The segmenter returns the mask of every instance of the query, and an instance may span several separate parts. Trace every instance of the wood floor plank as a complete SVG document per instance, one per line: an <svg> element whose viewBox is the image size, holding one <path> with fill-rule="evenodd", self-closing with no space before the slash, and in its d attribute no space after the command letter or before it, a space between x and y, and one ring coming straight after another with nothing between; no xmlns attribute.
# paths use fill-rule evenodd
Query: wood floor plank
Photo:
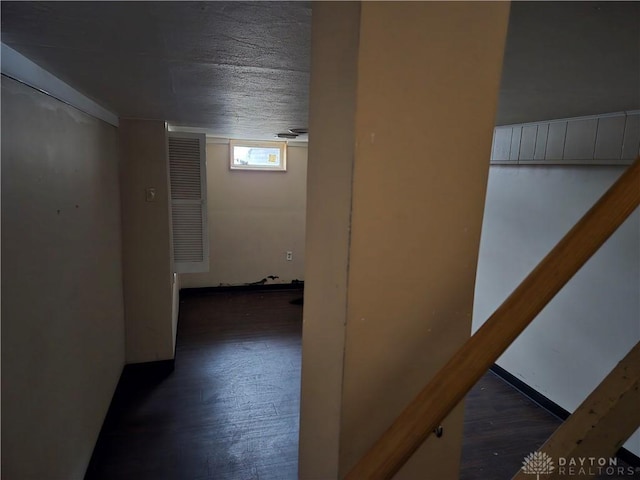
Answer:
<svg viewBox="0 0 640 480"><path fill-rule="evenodd" d="M300 291L213 293L181 300L175 368L169 375L134 375L123 380L98 440L85 480L296 480L297 474L298 437L299 425L302 307L289 302L300 297ZM466 397L465 429L460 480L509 480L519 468L525 455L537 449L560 422L489 371Z"/></svg>
<svg viewBox="0 0 640 480"><path fill-rule="evenodd" d="M302 308L288 302L300 296L300 291L276 291L272 292L221 293L182 300L174 372L156 381L132 380L122 395L126 397L114 420L104 426L85 479L111 479L239 480L244 479L294 479L297 474L297 444L298 438Z"/></svg>

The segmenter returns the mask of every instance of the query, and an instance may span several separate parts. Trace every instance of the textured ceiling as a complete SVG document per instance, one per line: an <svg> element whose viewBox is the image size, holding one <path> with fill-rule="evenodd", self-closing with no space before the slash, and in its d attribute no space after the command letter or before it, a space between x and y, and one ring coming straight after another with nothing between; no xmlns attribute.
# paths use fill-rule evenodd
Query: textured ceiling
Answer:
<svg viewBox="0 0 640 480"><path fill-rule="evenodd" d="M2 41L99 103L123 117L162 119L176 125L203 127L216 133L257 137L291 128L307 126L311 6L303 2L1 2Z"/></svg>
<svg viewBox="0 0 640 480"><path fill-rule="evenodd" d="M285 129L307 126L311 9L310 2L1 2L2 41L122 117L162 119L173 124L204 128L213 134L265 138ZM496 124L516 123L640 108L640 2L513 2Z"/></svg>
<svg viewBox="0 0 640 480"><path fill-rule="evenodd" d="M497 124L508 124L636 109L640 109L640 2L512 2L508 36L504 60Z"/></svg>

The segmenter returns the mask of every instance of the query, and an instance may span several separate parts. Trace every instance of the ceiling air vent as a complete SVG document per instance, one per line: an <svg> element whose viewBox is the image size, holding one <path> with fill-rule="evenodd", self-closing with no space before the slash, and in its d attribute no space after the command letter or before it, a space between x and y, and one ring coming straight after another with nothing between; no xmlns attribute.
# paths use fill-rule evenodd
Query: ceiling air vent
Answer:
<svg viewBox="0 0 640 480"><path fill-rule="evenodd" d="M279 138L290 139L294 139L298 137L298 134L294 133L290 133L286 132L288 133L280 133L276 134L276 137Z"/></svg>

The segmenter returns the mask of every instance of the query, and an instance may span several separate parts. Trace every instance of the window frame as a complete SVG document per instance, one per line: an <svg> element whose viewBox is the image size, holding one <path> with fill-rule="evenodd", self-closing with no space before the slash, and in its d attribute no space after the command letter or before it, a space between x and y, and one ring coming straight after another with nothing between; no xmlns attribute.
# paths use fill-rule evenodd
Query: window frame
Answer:
<svg viewBox="0 0 640 480"><path fill-rule="evenodd" d="M246 140L229 140L229 162L230 170L237 170L279 172L287 172L287 142L281 141L268 141ZM236 165L234 162L234 147L265 148L276 148L280 150L280 164L274 166L268 165Z"/></svg>

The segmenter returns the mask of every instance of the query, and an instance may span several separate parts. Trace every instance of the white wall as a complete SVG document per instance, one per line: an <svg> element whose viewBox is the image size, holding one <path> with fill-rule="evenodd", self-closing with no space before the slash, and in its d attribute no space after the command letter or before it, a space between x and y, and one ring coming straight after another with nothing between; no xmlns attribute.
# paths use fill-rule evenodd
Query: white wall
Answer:
<svg viewBox="0 0 640 480"><path fill-rule="evenodd" d="M640 216L637 210L554 299L496 363L568 411L573 411L640 338ZM592 167L578 166L526 167L492 166L490 172L483 225L474 305L473 324L475 331L486 320L516 286L605 191L623 171L623 167ZM636 433L625 446L636 455L640 454L640 434Z"/></svg>
<svg viewBox="0 0 640 480"><path fill-rule="evenodd" d="M124 340L117 129L24 85L2 77L2 469L2 478L7 480L82 479L124 363Z"/></svg>
<svg viewBox="0 0 640 480"><path fill-rule="evenodd" d="M278 276L278 279L268 283L288 283L295 279L304 280L304 243L306 200L307 146L289 146L287 154L287 172L242 171L229 169L229 143L207 143L207 173L208 223L210 246L210 267L207 273L181 275L181 288L244 284L258 281L270 275ZM293 261L286 261L286 251L293 251Z"/></svg>

